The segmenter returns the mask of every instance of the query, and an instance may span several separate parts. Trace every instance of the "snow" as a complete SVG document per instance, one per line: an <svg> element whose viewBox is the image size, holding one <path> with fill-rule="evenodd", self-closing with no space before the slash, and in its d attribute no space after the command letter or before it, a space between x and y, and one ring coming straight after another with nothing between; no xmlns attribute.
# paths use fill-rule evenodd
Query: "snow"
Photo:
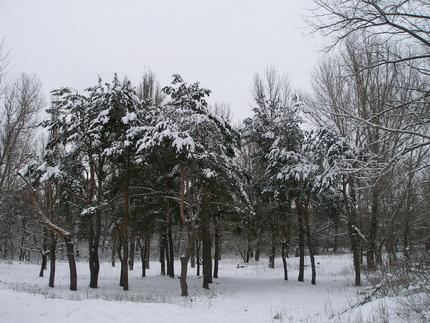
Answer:
<svg viewBox="0 0 430 323"><path fill-rule="evenodd" d="M317 256L317 285L313 286L307 278L304 283L297 282L298 266L298 258L288 258L290 281L284 281L281 260L277 259L276 269L268 269L266 259L256 263L244 264L237 259L223 259L220 263L220 279L215 279L209 290L201 289L202 279L195 276L195 269L189 268L189 297L180 297L179 280L159 275L159 262L152 262L145 278L140 277L141 270L140 262L135 263L134 271L130 272L130 291L124 292L118 285L120 265L113 267L107 262L101 263L99 289L88 289L89 273L88 264L84 259L78 260L78 291L74 292L68 290L68 268L65 262L57 262L56 288L47 288L48 272L43 279L38 277L39 265L19 263L0 263L0 322L41 322L45 323L62 322L158 322L185 323L204 322L208 323L223 322L247 323L260 322L346 322L358 316L367 318L375 307L379 308L380 301L346 312L340 316L335 315L357 302L357 289L353 287L352 260L350 255ZM305 277L309 278L310 270L307 262ZM175 263L177 275L179 271L179 262Z"/></svg>
<svg viewBox="0 0 430 323"><path fill-rule="evenodd" d="M43 173L41 177L40 178L40 182L42 183L47 181L53 178L57 178L61 173L60 169L58 165L54 166L46 166L46 163L43 163L39 168L38 166L38 170L43 171Z"/></svg>
<svg viewBox="0 0 430 323"><path fill-rule="evenodd" d="M130 121L136 120L137 116L134 112L127 112L127 114L123 117L122 117L121 121L122 119L123 124L127 125Z"/></svg>

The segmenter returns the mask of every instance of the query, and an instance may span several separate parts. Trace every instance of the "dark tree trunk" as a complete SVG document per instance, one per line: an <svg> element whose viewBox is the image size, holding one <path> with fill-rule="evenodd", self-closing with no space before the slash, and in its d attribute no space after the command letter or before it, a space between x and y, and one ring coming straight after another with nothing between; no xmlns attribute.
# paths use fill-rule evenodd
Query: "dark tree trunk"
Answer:
<svg viewBox="0 0 430 323"><path fill-rule="evenodd" d="M191 251L191 246L194 242L193 227L191 222L187 222L187 243L185 251L185 254L180 257L181 266L180 279L181 296L188 296L187 274L188 262L190 257Z"/></svg>
<svg viewBox="0 0 430 323"><path fill-rule="evenodd" d="M146 275L145 257L145 252L144 247L145 243L143 242L142 244L142 240L140 236L138 239L138 245L140 252L141 261L142 267L142 277L145 277Z"/></svg>
<svg viewBox="0 0 430 323"><path fill-rule="evenodd" d="M175 277L174 268L174 247L173 243L172 226L172 220L173 222L172 216L172 212L169 212L168 217L168 226L167 235L168 241L169 260L168 264L169 268L169 275L172 279L173 278Z"/></svg>
<svg viewBox="0 0 430 323"><path fill-rule="evenodd" d="M200 257L200 243L198 239L196 239L196 265L197 263L196 274L198 276L200 276L200 262L201 264Z"/></svg>
<svg viewBox="0 0 430 323"><path fill-rule="evenodd" d="M44 270L46 270L47 266L47 257L48 253L47 246L47 233L45 227L42 230L42 240L43 238L42 246L42 250L41 255L42 259L41 266L40 270L39 277L43 277L44 275Z"/></svg>
<svg viewBox="0 0 430 323"><path fill-rule="evenodd" d="M220 221L221 220L217 219L215 224L214 241L214 267L213 276L214 278L218 278L218 267L220 256Z"/></svg>
<svg viewBox="0 0 430 323"><path fill-rule="evenodd" d="M39 275L39 277L43 277L44 275L44 270L46 269L47 261L47 251L44 250L41 254L42 259Z"/></svg>
<svg viewBox="0 0 430 323"><path fill-rule="evenodd" d="M150 261L149 263L150 257L151 239L151 235L152 234L149 233L145 234L145 242L144 240L145 246L144 250L145 254L145 269L149 269L150 267Z"/></svg>
<svg viewBox="0 0 430 323"><path fill-rule="evenodd" d="M196 250L194 240L191 244L190 252L191 252L190 258L190 262L191 268L195 268L196 264Z"/></svg>
<svg viewBox="0 0 430 323"><path fill-rule="evenodd" d="M284 280L288 280L288 272L286 256L287 256L287 244L288 243L284 242L281 247L281 255L283 264L284 274Z"/></svg>
<svg viewBox="0 0 430 323"><path fill-rule="evenodd" d="M100 267L99 254L99 249L101 234L101 210L102 196L103 192L102 187L103 176L102 171L103 165L101 162L98 176L97 199L97 207L95 215L90 217L89 222L89 240L88 244L89 250L90 287L91 288L98 288L98 280ZM95 169L94 162L91 158L90 163L90 178L91 178L89 199L88 200L89 204L91 205L96 184L95 183Z"/></svg>
<svg viewBox="0 0 430 323"><path fill-rule="evenodd" d="M304 237L303 216L303 206L301 202L297 198L296 201L297 215L298 221L298 230L299 246L298 250L300 259L299 260L299 270L298 281L304 282Z"/></svg>
<svg viewBox="0 0 430 323"><path fill-rule="evenodd" d="M143 249L141 249L140 254L141 252L141 257L142 267L141 272L142 270L142 277L145 277L146 275L145 257L145 254Z"/></svg>
<svg viewBox="0 0 430 323"><path fill-rule="evenodd" d="M117 243L116 239L113 238L112 240L111 255L111 261L112 267L115 267L116 259L115 254L116 256L118 245L117 247Z"/></svg>
<svg viewBox="0 0 430 323"><path fill-rule="evenodd" d="M312 276L311 280L311 284L316 284L316 270L314 252L314 248L311 235L311 231L310 227L308 209L308 202L307 202L304 207L304 217L306 228L307 241L310 259L311 265Z"/></svg>
<svg viewBox="0 0 430 323"><path fill-rule="evenodd" d="M100 266L99 257L99 248L101 225L101 219L100 212L101 211L97 210L96 219L90 219L89 242L88 247L89 245L89 258L90 280L90 288L98 288L98 279ZM114 257L112 260L113 267L114 265Z"/></svg>
<svg viewBox="0 0 430 323"><path fill-rule="evenodd" d="M272 232L271 237L271 252L269 256L269 262L268 267L273 269L275 268L275 264L276 248L275 234L276 233Z"/></svg>
<svg viewBox="0 0 430 323"><path fill-rule="evenodd" d="M201 219L200 228L201 226L202 243L203 277L203 288L209 289L209 285L212 281L212 267L211 246L210 227L208 211L208 196L207 185L205 182L202 186L202 198Z"/></svg>
<svg viewBox="0 0 430 323"><path fill-rule="evenodd" d="M54 287L55 277L56 249L56 238L54 233L51 233L50 250L50 268L49 283L49 287Z"/></svg>
<svg viewBox="0 0 430 323"><path fill-rule="evenodd" d="M348 229L351 247L351 248L353 255L353 260L355 275L355 283L356 287L361 285L361 275L360 260L361 256L360 255L360 249L359 236L355 229L354 220L351 215L348 215L349 219L348 220Z"/></svg>
<svg viewBox="0 0 430 323"><path fill-rule="evenodd" d="M122 286L124 290L129 290L128 273L128 256L129 252L128 247L128 235L129 213L129 179L127 175L125 175L123 198L124 207L121 224L121 245L122 249L121 258L121 271L120 286Z"/></svg>
<svg viewBox="0 0 430 323"><path fill-rule="evenodd" d="M70 274L70 290L75 291L77 290L77 274L75 257L74 252L74 245L73 240L72 242L70 238L65 238L65 243L68 262L69 266Z"/></svg>
<svg viewBox="0 0 430 323"><path fill-rule="evenodd" d="M162 234L160 235L159 244L159 252L160 270L160 274L164 276L166 274L165 257L165 239L164 234Z"/></svg>
<svg viewBox="0 0 430 323"><path fill-rule="evenodd" d="M256 246L256 247L254 255L254 259L255 261L259 261L261 249L261 246L260 235L257 231Z"/></svg>
<svg viewBox="0 0 430 323"><path fill-rule="evenodd" d="M250 235L248 232L247 239L246 250L244 262L247 263L249 263L252 251L250 243Z"/></svg>
<svg viewBox="0 0 430 323"><path fill-rule="evenodd" d="M136 248L135 241L136 239L134 230L132 230L130 236L130 244L129 257L129 270L132 271L134 267L135 250Z"/></svg>
<svg viewBox="0 0 430 323"><path fill-rule="evenodd" d="M170 257L168 241L167 234L164 237L164 241L165 245L164 247L165 257L166 269L166 273L169 277L170 275L170 268L171 270L170 263Z"/></svg>

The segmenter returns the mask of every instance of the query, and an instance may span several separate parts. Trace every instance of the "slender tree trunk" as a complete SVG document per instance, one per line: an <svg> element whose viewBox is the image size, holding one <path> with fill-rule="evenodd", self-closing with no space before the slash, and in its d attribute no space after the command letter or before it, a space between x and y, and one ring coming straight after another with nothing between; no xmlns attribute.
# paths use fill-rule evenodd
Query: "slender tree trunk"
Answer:
<svg viewBox="0 0 430 323"><path fill-rule="evenodd" d="M311 231L310 227L308 209L308 202L307 202L304 207L304 217L306 229L307 241L310 259L311 265L312 276L311 280L311 284L316 284L316 270L314 252L314 248L311 235Z"/></svg>
<svg viewBox="0 0 430 323"><path fill-rule="evenodd" d="M297 198L296 201L297 214L298 222L298 226L299 248L299 270L298 281L304 282L304 237L303 216L303 206L301 202Z"/></svg>
<svg viewBox="0 0 430 323"><path fill-rule="evenodd" d="M220 256L220 221L221 220L217 219L215 224L214 241L214 267L213 276L214 278L218 278L218 268Z"/></svg>
<svg viewBox="0 0 430 323"><path fill-rule="evenodd" d="M164 276L166 274L165 257L165 239L164 234L161 234L159 240L159 252L160 270L160 274Z"/></svg>
<svg viewBox="0 0 430 323"><path fill-rule="evenodd" d="M39 277L43 277L44 275L44 270L46 270L47 266L47 257L48 253L47 246L47 234L46 229L47 228L43 227L42 232L42 240L43 238L42 246L42 250L41 255L42 259L41 266L40 270Z"/></svg>
<svg viewBox="0 0 430 323"><path fill-rule="evenodd" d="M43 250L41 254L42 259L39 275L39 277L43 277L44 275L44 270L46 269L47 259L47 251L45 250Z"/></svg>
<svg viewBox="0 0 430 323"><path fill-rule="evenodd" d="M257 261L259 261L261 249L261 246L260 235L257 231L256 246L254 256L254 260Z"/></svg>
<svg viewBox="0 0 430 323"><path fill-rule="evenodd" d="M123 198L124 207L121 224L121 245L122 249L121 260L121 275L120 284L122 283L123 290L129 290L128 273L128 256L129 252L128 247L128 235L129 213L129 179L127 175L125 175Z"/></svg>
<svg viewBox="0 0 430 323"><path fill-rule="evenodd" d="M169 277L170 275L170 268L171 270L170 261L170 257L168 241L167 234L163 237L165 238L164 241L165 244L164 249L165 255L164 257L166 265L166 273Z"/></svg>
<svg viewBox="0 0 430 323"><path fill-rule="evenodd" d="M99 170L98 180L97 195L97 207L95 215L90 217L89 222L89 239L88 243L89 251L90 286L90 288L98 288L98 281L100 266L99 253L99 249L101 233L101 211L100 207L102 202L102 183L103 175L101 170ZM90 192L88 198L88 204L91 205L94 193L96 188L95 175L95 168L93 160L91 156L90 161ZM103 168L102 163L99 167Z"/></svg>
<svg viewBox="0 0 430 323"><path fill-rule="evenodd" d="M135 250L136 248L135 241L136 239L135 232L136 231L132 230L130 236L130 242L129 259L129 270L132 271L134 267Z"/></svg>
<svg viewBox="0 0 430 323"><path fill-rule="evenodd" d="M55 234L51 232L50 251L50 268L49 283L49 287L54 287L55 277L56 254L56 239Z"/></svg>
<svg viewBox="0 0 430 323"><path fill-rule="evenodd" d="M281 255L283 264L284 274L284 280L288 280L288 272L286 256L287 256L287 244L285 241L281 246Z"/></svg>
<svg viewBox="0 0 430 323"><path fill-rule="evenodd" d="M196 250L194 241L193 240L190 246L190 251L191 253L190 258L190 262L191 268L195 268L196 264Z"/></svg>
<svg viewBox="0 0 430 323"><path fill-rule="evenodd" d="M361 268L360 268L362 256L362 252L360 246L360 238L356 224L357 218L357 214L355 205L356 199L354 184L352 178L349 186L350 195L350 199L348 196L346 187L348 186L345 182L343 185L343 194L345 201L349 201L346 208L348 220L348 230L351 248L353 255L353 260L355 275L355 285L360 287L361 283Z"/></svg>
<svg viewBox="0 0 430 323"><path fill-rule="evenodd" d="M138 241L138 245L140 252L141 261L142 267L141 269L142 273L142 277L145 277L146 275L145 257L145 252L144 248L145 244L144 241L142 244L142 238L143 237L139 236Z"/></svg>
<svg viewBox="0 0 430 323"><path fill-rule="evenodd" d="M271 252L269 256L269 262L268 267L272 269L276 268L275 267L275 264L276 248L275 234L272 228L271 241Z"/></svg>
<svg viewBox="0 0 430 323"><path fill-rule="evenodd" d="M196 239L196 265L197 263L196 274L198 276L200 276L200 263L201 265L200 256L200 243L198 239Z"/></svg>
<svg viewBox="0 0 430 323"><path fill-rule="evenodd" d="M111 256L111 261L112 267L115 267L116 259L115 254L116 256L117 250L117 242L115 238L112 239Z"/></svg>
<svg viewBox="0 0 430 323"><path fill-rule="evenodd" d="M173 243L172 226L173 219L172 218L172 213L173 212L169 211L168 218L168 227L167 234L168 240L169 262L168 264L169 268L169 275L172 279L173 278L175 277L174 268L174 247Z"/></svg>
<svg viewBox="0 0 430 323"><path fill-rule="evenodd" d="M203 271L203 288L209 289L209 285L212 281L212 267L211 246L210 227L208 211L208 196L207 185L205 182L202 186L202 197L201 220L200 226L201 228L202 241L203 247L202 245Z"/></svg>
<svg viewBox="0 0 430 323"><path fill-rule="evenodd" d="M150 267L150 261L149 263L150 258L151 240L151 235L152 234L149 233L145 234L145 250L144 248L145 256L145 269L149 269Z"/></svg>

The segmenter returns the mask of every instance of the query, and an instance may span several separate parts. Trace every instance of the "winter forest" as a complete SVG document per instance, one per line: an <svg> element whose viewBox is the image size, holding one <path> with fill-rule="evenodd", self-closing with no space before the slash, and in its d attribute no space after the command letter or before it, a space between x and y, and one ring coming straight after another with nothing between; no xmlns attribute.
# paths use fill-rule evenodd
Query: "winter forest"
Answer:
<svg viewBox="0 0 430 323"><path fill-rule="evenodd" d="M160 83L157 73L148 68L136 83L119 72L108 79L95 75L89 87L79 90L67 85L42 91L42 80L30 73L13 75L9 71L15 58L5 38L0 49L0 322L193 322L429 322L430 314L430 1L426 0L311 0L311 8L301 23L312 33L323 38L322 58L315 62L308 89L298 90L285 72L270 64L248 81L251 113L242 119L230 104L211 101L212 91L198 80L186 78L172 70L170 82Z"/></svg>

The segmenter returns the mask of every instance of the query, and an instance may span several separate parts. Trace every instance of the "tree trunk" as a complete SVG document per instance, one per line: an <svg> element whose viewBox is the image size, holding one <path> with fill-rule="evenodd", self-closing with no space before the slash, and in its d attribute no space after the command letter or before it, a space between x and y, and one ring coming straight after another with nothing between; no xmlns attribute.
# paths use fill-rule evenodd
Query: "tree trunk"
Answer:
<svg viewBox="0 0 430 323"><path fill-rule="evenodd" d="M128 235L129 213L129 179L127 175L125 175L123 198L124 208L122 216L121 227L121 245L122 249L121 260L121 273L120 284L123 288L123 290L129 290L128 273L128 256L129 252L128 247Z"/></svg>
<svg viewBox="0 0 430 323"><path fill-rule="evenodd" d="M185 250L185 254L184 254L180 257L181 267L180 278L181 296L188 296L187 275L188 262L190 257L191 251L191 246L194 242L192 223L188 221L187 226L187 244Z"/></svg>
<svg viewBox="0 0 430 323"><path fill-rule="evenodd" d="M271 252L269 256L269 260L268 267L272 269L276 268L275 267L275 264L276 248L275 234L272 229L271 240Z"/></svg>
<svg viewBox="0 0 430 323"><path fill-rule="evenodd" d="M169 255L169 264L168 262L169 270L168 269L170 278L174 278L175 277L174 268L174 249L172 231L172 221L173 221L172 217L172 213L173 212L169 211L168 218L167 238Z"/></svg>
<svg viewBox="0 0 430 323"><path fill-rule="evenodd" d="M254 255L254 259L255 261L259 261L261 249L261 246L260 235L257 230L256 247Z"/></svg>
<svg viewBox="0 0 430 323"><path fill-rule="evenodd" d="M64 238L65 242L67 257L69 266L70 274L70 290L75 291L77 290L77 274L75 257L74 252L74 244L71 238Z"/></svg>
<svg viewBox="0 0 430 323"><path fill-rule="evenodd" d="M218 278L218 268L220 256L220 221L221 220L217 219L215 224L214 241L214 267L213 276L214 278Z"/></svg>
<svg viewBox="0 0 430 323"><path fill-rule="evenodd" d="M190 248L191 255L190 256L190 262L191 268L195 268L196 264L196 250L194 241L192 241Z"/></svg>
<svg viewBox="0 0 430 323"><path fill-rule="evenodd" d="M209 289L209 285L212 281L212 267L211 246L210 227L208 211L208 197L207 184L203 182L202 189L202 198L201 219L200 228L201 226L202 244L203 271L203 288Z"/></svg>
<svg viewBox="0 0 430 323"><path fill-rule="evenodd" d="M101 225L101 219L100 212L101 211L97 210L96 219L91 218L89 219L90 223L89 238L88 244L89 250L89 258L90 280L90 288L98 288L98 279L100 266L99 257L99 248ZM114 257L112 261L114 267Z"/></svg>
<svg viewBox="0 0 430 323"><path fill-rule="evenodd" d="M55 277L55 272L56 252L56 239L55 234L51 232L50 251L50 268L49 283L49 287L54 287Z"/></svg>
<svg viewBox="0 0 430 323"><path fill-rule="evenodd" d="M244 261L245 263L249 263L252 251L251 248L250 239L250 235L248 232L247 237L246 252Z"/></svg>
<svg viewBox="0 0 430 323"><path fill-rule="evenodd" d="M356 225L357 217L356 206L355 208L356 198L354 184L352 178L349 186L350 198L348 197L347 190L347 184L343 182L343 194L345 201L349 201L346 207L347 214L348 220L348 230L351 248L353 255L353 259L355 275L355 286L361 286L361 270L360 266L362 258L362 251L360 245L360 238L357 226Z"/></svg>
<svg viewBox="0 0 430 323"><path fill-rule="evenodd" d="M348 221L349 233L351 247L353 254L353 259L355 275L355 285L360 287L361 283L360 255L359 238L358 234L359 233L355 232L353 223L350 218Z"/></svg>
<svg viewBox="0 0 430 323"><path fill-rule="evenodd" d="M117 252L117 243L116 239L112 239L111 256L111 261L112 267L116 267L115 266L116 261L115 256Z"/></svg>
<svg viewBox="0 0 430 323"><path fill-rule="evenodd" d="M201 264L200 257L200 244L198 239L196 239L196 265L197 263L196 274L198 276L200 276L200 262Z"/></svg>
<svg viewBox="0 0 430 323"><path fill-rule="evenodd" d="M164 234L161 234L159 240L159 252L160 270L160 274L164 276L166 274L165 257L165 239Z"/></svg>
<svg viewBox="0 0 430 323"><path fill-rule="evenodd" d="M287 263L288 251L290 239L290 227L291 227L289 219L291 205L291 201L289 199L286 204L286 208L283 219L284 221L283 226L284 230L284 241L281 246L281 254L284 272L284 280L288 280L288 270Z"/></svg>
<svg viewBox="0 0 430 323"><path fill-rule="evenodd" d="M303 207L301 203L302 202L297 199L296 200L296 204L298 223L298 227L299 249L299 270L298 281L304 282L304 238L303 217Z"/></svg>
<svg viewBox="0 0 430 323"><path fill-rule="evenodd" d="M151 239L151 235L152 234L149 233L145 234L145 246L144 250L145 254L145 269L149 269L150 267L150 261L149 263L150 257Z"/></svg>
<svg viewBox="0 0 430 323"><path fill-rule="evenodd" d="M311 231L310 227L308 209L308 203L307 201L304 207L304 217L306 229L307 241L310 259L311 265L312 276L311 280L311 284L316 284L316 270L314 254L314 248L311 235Z"/></svg>
<svg viewBox="0 0 430 323"><path fill-rule="evenodd" d="M47 234L46 229L47 228L43 227L42 232L42 240L43 238L42 246L42 250L41 255L42 259L41 266L40 270L39 277L43 277L44 275L44 270L46 270L47 266L47 257L48 253L47 246Z"/></svg>
<svg viewBox="0 0 430 323"><path fill-rule="evenodd" d="M288 272L286 256L287 256L287 244L288 243L284 242L281 247L281 253L283 265L284 273L284 280L288 280Z"/></svg>
<svg viewBox="0 0 430 323"><path fill-rule="evenodd" d="M41 254L42 259L39 275L39 277L43 277L44 275L44 270L46 269L47 263L47 251L45 250L43 250Z"/></svg>
<svg viewBox="0 0 430 323"><path fill-rule="evenodd" d="M129 270L132 271L134 267L135 250L136 248L135 241L136 239L134 230L132 230L130 236L130 242L129 259Z"/></svg>
<svg viewBox="0 0 430 323"><path fill-rule="evenodd" d="M372 199L371 212L369 233L367 249L367 267L370 272L376 269L375 261L376 251L376 241L378 225L379 200L379 196L378 189L375 183L375 187L373 188Z"/></svg>
<svg viewBox="0 0 430 323"><path fill-rule="evenodd" d="M142 277L145 277L146 275L145 257L145 252L144 247L145 243L143 242L142 244L142 240L141 235L138 239L138 245L140 252L141 262L142 266L141 270L142 274Z"/></svg>

